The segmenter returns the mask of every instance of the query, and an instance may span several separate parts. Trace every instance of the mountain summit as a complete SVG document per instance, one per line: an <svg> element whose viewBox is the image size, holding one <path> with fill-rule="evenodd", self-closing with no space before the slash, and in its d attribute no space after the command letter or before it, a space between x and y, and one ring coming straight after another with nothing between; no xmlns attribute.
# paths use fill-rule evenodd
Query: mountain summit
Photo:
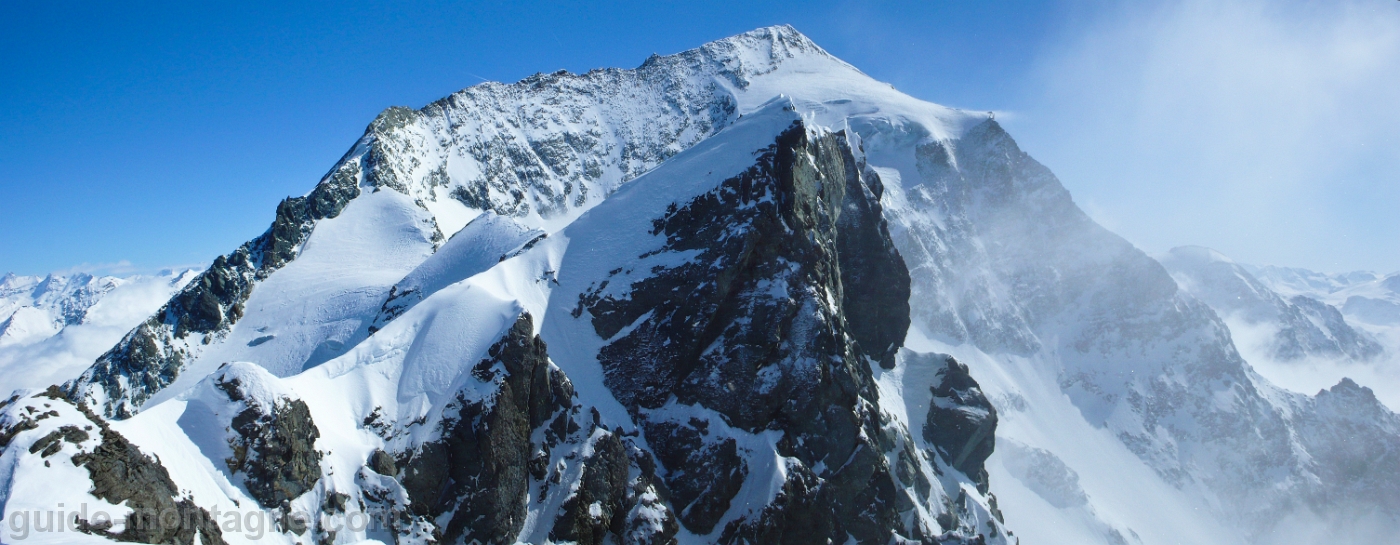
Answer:
<svg viewBox="0 0 1400 545"><path fill-rule="evenodd" d="M1056 179L990 117L908 98L829 54L789 26L762 28L626 69L538 74L513 84L481 83L419 109L386 109L308 194L283 200L269 230L216 261L79 376L45 392L21 391L0 406L0 498L6 513L38 513L59 504L88 506L67 533L35 533L40 540L236 543L260 540L306 543L964 543L1262 543L1311 530L1360 538L1390 528L1399 512L1400 473L1364 461L1400 449L1400 419L1350 379L1311 398L1277 388L1251 370L1212 308L1181 288L1161 264L1087 218ZM165 511L187 522L173 527L157 524Z"/></svg>

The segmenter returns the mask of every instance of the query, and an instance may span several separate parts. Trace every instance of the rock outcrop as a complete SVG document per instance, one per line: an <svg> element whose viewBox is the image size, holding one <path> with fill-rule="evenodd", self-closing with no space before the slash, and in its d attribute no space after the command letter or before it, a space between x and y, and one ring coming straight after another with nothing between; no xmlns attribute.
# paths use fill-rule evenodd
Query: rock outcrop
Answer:
<svg viewBox="0 0 1400 545"><path fill-rule="evenodd" d="M995 448L995 430L997 422L997 412L970 374L968 367L950 356L946 356L946 367L938 372L939 383L930 387L933 395L923 433L924 439L939 450L951 466L973 479L984 494L988 492L988 477L984 464Z"/></svg>
<svg viewBox="0 0 1400 545"><path fill-rule="evenodd" d="M130 514L120 519L93 517L85 519L86 507L80 512L76 503L66 518L61 512L58 524L71 527L73 531L97 535L121 542L146 543L166 543L176 545L225 545L220 527L210 514L179 489L161 462L142 451L85 406L71 404L56 387L35 395L11 397L0 409L0 455L12 461L25 455L42 459L45 472L61 471L55 464L85 469L92 487L86 491L93 498L130 509ZM15 466L10 465L0 480L13 487ZM50 517L50 532L55 528Z"/></svg>
<svg viewBox="0 0 1400 545"><path fill-rule="evenodd" d="M581 413L569 380L549 362L547 346L535 334L531 316L523 313L505 335L489 349L487 358L472 366L472 378L491 387L490 395L475 400L462 393L445 410L438 439L423 444L403 456L402 481L415 514L440 523L435 535L446 542L515 543L527 518L532 481L538 486L533 495L562 497L562 505L550 533L551 539L596 545L613 540L622 543L674 543L675 523L663 524L658 529L635 523L635 512L642 501L657 503L649 455ZM591 453L581 459L581 478L573 490L560 488L562 467L550 463L557 450L580 449ZM653 509L670 516L663 505L651 505Z"/></svg>
<svg viewBox="0 0 1400 545"><path fill-rule="evenodd" d="M813 133L799 122L780 135L772 145L756 154L756 164L711 192L673 206L653 222L653 232L662 243L581 296L575 315L587 312L599 338L609 339L599 355L609 389L642 424L648 443L655 448L682 524L697 535L718 531L719 542L809 543L853 538L859 543L880 543L942 532L910 521L901 507L929 500L904 497L886 459L903 432L883 428L871 365L892 366L908 325L908 274L881 217L879 176L866 167L843 133ZM781 432L776 454L790 460L781 490L772 502L751 517L734 519L717 529L753 468L730 429L748 433ZM679 266L646 266L648 258L664 262L668 253L694 255Z"/></svg>
<svg viewBox="0 0 1400 545"><path fill-rule="evenodd" d="M298 399L262 400L244 391L238 378L217 381L216 385L228 396L229 401L240 404L244 407L229 423L232 433L228 442L233 454L225 461L230 472L241 477L249 493L264 507L276 508L310 490L321 476L320 464L322 453L314 447L320 433L313 421L306 403Z"/></svg>

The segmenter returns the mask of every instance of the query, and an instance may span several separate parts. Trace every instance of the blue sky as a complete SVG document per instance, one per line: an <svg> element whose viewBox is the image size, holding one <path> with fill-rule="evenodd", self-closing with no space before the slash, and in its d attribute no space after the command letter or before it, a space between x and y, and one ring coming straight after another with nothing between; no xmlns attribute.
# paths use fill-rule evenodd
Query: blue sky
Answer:
<svg viewBox="0 0 1400 545"><path fill-rule="evenodd" d="M319 3L195 2L116 7L97 3L4 3L0 13L0 221L0 270L32 275L57 270L140 271L179 265L201 265L265 230L278 199L307 192L383 107L421 105L483 80L514 81L537 72L638 65L651 53L669 54L763 25L791 23L831 52L913 96L953 106L1004 112L1000 117L1027 151L1052 168L1091 215L1151 253L1184 243L1211 246L1242 261L1302 266L1323 270L1400 270L1400 111L1390 97L1400 82L1400 1L1155 0L1122 4L1076 0L1043 2L648 2L589 5L560 3L350 2Z"/></svg>

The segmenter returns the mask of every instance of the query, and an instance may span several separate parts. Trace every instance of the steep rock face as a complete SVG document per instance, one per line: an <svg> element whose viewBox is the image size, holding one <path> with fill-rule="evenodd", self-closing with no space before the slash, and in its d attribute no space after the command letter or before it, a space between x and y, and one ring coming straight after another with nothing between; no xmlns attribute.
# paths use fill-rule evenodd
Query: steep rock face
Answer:
<svg viewBox="0 0 1400 545"><path fill-rule="evenodd" d="M436 518L447 512L451 516L442 536L450 542L478 540L484 543L510 543L523 526L531 457L535 454L530 435L558 412L561 422L567 422L567 411L573 407L568 382L557 374L551 375L544 345L533 334L530 317L522 316L506 337L491 348L490 357L474 366L473 375L488 382L500 379L500 389L494 399L473 403L461 398L448 410L451 414L442 424L442 439L424 445L407 459L403 481L417 513Z"/></svg>
<svg viewBox="0 0 1400 545"><path fill-rule="evenodd" d="M655 488L651 487L654 476L649 465L645 466L643 479L637 482L645 489L632 491L629 481L629 474L633 467L622 441L617 434L604 434L593 443L593 454L584 460L584 469L578 491L565 501L550 533L551 540L600 545L611 540L624 543L651 543L660 544L675 543L674 536L678 528L668 513L663 525L657 529L628 519L633 506L639 504L649 495L655 501Z"/></svg>
<svg viewBox="0 0 1400 545"><path fill-rule="evenodd" d="M880 217L878 177L859 160L842 133L812 133L797 123L756 155L756 164L707 193L675 205L653 221L652 232L662 244L612 272L581 296L574 316L587 312L598 336L608 341L598 354L608 388L641 424L663 467L671 498L687 531L716 535L719 542L808 543L852 537L859 543L881 543L943 533L907 512L929 498L909 498L896 481L884 454L893 451L902 431L884 428L870 368L881 363L892 367L907 326L907 274ZM748 476L758 471L730 428L753 434L780 432L776 453L787 460L786 479L766 507L748 516L728 517ZM868 299L852 305L851 287Z"/></svg>
<svg viewBox="0 0 1400 545"><path fill-rule="evenodd" d="M474 379L495 386L493 394L475 401L462 394L445 408L438 438L405 453L400 474L414 513L436 523L435 536L447 542L512 543L519 540L530 512L529 498L555 497L559 505L548 534L552 540L582 543L672 543L676 528L666 507L658 503L649 456L616 433L587 420L567 378L549 363L546 345L534 334L531 315L525 313L470 371ZM556 450L566 451L584 447L575 488L560 487L564 464L550 464ZM653 526L638 518L647 511L661 523Z"/></svg>

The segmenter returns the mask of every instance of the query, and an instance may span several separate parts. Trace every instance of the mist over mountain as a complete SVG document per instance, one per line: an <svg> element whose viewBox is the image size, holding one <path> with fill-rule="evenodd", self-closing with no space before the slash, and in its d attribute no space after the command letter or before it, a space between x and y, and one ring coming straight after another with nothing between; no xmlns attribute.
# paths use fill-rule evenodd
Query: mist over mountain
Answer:
<svg viewBox="0 0 1400 545"><path fill-rule="evenodd" d="M197 272L160 276L163 304L124 306L141 315L84 364L26 383L0 406L0 508L11 522L69 505L70 532L31 531L22 539L55 542L518 543L1273 543L1382 540L1400 527L1400 470L1387 460L1400 450L1400 420L1363 378L1340 378L1308 394L1276 384L1286 365L1378 365L1400 349L1400 282L1391 277L1246 267L1204 248L1181 248L1154 259L1088 217L1051 172L1024 152L994 118L912 99L833 56L789 26L757 29L627 69L541 73L512 84L482 83L418 109L395 107L382 112L307 194L280 202L270 228ZM39 280L6 277L3 293L17 339L34 339L113 300L121 280ZM159 525L162 511L186 522Z"/></svg>
<svg viewBox="0 0 1400 545"><path fill-rule="evenodd" d="M1317 392L1349 377L1374 389L1379 399L1393 409L1400 406L1400 388L1395 387L1400 376L1400 335L1395 274L1383 275L1367 271L1327 274L1299 268L1240 264L1213 250L1200 247L1179 247L1158 258L1182 289L1210 305L1230 329L1235 344L1250 364L1273 382L1295 392Z"/></svg>
<svg viewBox="0 0 1400 545"><path fill-rule="evenodd" d="M198 274L196 270L166 270L153 275L107 276L96 277L85 273L52 274L43 277L8 274L0 279L0 391L8 392L22 388L39 388L71 378L82 371L133 327L140 323Z"/></svg>

